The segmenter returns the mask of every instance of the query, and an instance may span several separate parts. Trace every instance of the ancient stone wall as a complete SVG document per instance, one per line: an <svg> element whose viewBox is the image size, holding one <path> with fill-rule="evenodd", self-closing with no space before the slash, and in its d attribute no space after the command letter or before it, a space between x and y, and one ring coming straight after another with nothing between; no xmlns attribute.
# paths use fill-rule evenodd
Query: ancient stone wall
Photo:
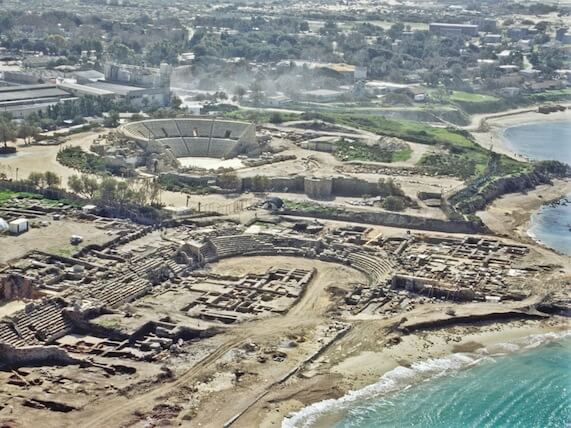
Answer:
<svg viewBox="0 0 571 428"><path fill-rule="evenodd" d="M33 365L58 365L77 364L83 362L69 356L66 351L54 345L50 346L33 346L16 348L9 345L0 343L0 365L5 365L9 367L19 367Z"/></svg>
<svg viewBox="0 0 571 428"><path fill-rule="evenodd" d="M41 297L41 293L38 292L33 285L32 279L22 275L14 274L0 276L0 301L5 300L37 299Z"/></svg>
<svg viewBox="0 0 571 428"><path fill-rule="evenodd" d="M331 178L321 177L305 177L304 182L304 191L307 196L313 199L329 199L332 197L333 181Z"/></svg>
<svg viewBox="0 0 571 428"><path fill-rule="evenodd" d="M360 197L364 195L377 196L379 193L379 188L377 182L370 182L353 177L333 177L333 187L332 191L334 195L339 196Z"/></svg>
<svg viewBox="0 0 571 428"><path fill-rule="evenodd" d="M301 216L360 223L382 225L392 227L426 230L455 233L489 233L489 231L481 222L458 220L445 220L388 212L367 212L348 210L323 211L313 210L300 210L286 209L283 214Z"/></svg>
<svg viewBox="0 0 571 428"><path fill-rule="evenodd" d="M394 275L391 281L391 287L397 289L404 289L410 292L427 295L431 297L443 297L451 300L464 301L471 301L475 299L476 295L474 291L468 288L454 289L433 279L406 275Z"/></svg>

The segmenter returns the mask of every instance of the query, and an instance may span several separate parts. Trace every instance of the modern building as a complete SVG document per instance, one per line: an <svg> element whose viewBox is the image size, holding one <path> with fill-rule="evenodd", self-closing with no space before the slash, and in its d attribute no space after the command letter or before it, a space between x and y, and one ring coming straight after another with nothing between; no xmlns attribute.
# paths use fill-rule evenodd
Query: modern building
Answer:
<svg viewBox="0 0 571 428"><path fill-rule="evenodd" d="M309 101L324 102L330 102L338 100L346 94L346 92L336 90L324 89L317 89L304 92L302 95L303 98Z"/></svg>
<svg viewBox="0 0 571 428"><path fill-rule="evenodd" d="M443 35L461 35L476 36L478 33L478 26L471 24L459 24L437 23L429 23L429 32L436 34Z"/></svg>
<svg viewBox="0 0 571 428"><path fill-rule="evenodd" d="M39 84L37 85L29 85L13 86L0 88L0 112L10 114L15 118L24 118L33 113L46 112L49 106L56 104L63 100L73 98L73 96L70 92L51 84Z"/></svg>
<svg viewBox="0 0 571 428"><path fill-rule="evenodd" d="M143 67L121 64L107 63L104 67L104 76L106 81L149 88L166 87L170 87L170 79L173 71L171 66L165 63L161 64L159 68Z"/></svg>
<svg viewBox="0 0 571 428"><path fill-rule="evenodd" d="M149 88L127 85L103 80L81 84L65 81L57 85L61 88L77 96L83 96L88 95L98 97L107 97L119 102L124 102L138 108L150 106L164 106L168 104L170 97L170 92L168 88Z"/></svg>
<svg viewBox="0 0 571 428"><path fill-rule="evenodd" d="M502 41L502 35L498 34L487 34L483 36L482 35L481 42L485 44L500 44Z"/></svg>

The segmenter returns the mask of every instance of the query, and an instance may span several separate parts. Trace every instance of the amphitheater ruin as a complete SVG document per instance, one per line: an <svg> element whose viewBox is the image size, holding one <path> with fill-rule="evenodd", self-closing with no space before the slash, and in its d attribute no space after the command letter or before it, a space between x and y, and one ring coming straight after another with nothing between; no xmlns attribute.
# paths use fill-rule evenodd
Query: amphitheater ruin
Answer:
<svg viewBox="0 0 571 428"><path fill-rule="evenodd" d="M281 406L271 393L309 392L327 389L333 398L341 391L318 383L328 375L334 386L340 378L335 364L359 364L359 355L406 341L409 334L441 326L502 320L550 320L552 314L569 315L569 298L562 273L567 259L540 246L499 236L471 217L452 216L445 195L460 183L456 178L432 176L411 165L388 166L375 163L341 161L333 156L329 142L341 137L370 144L402 144L394 141L380 142L373 136L339 126L311 130L312 122L274 126L204 117L133 121L120 127L121 138L101 138L90 147L107 160L131 165L141 180L166 180L181 186L167 192L161 217L150 218L142 214L120 216L105 207L85 207L67 199L29 198L17 183L2 183L20 195L0 202L0 216L8 220L27 217L31 229L23 235L0 235L0 326L0 427L36 426L256 426L243 416L256 405L272 412ZM392 195L407 203L401 212L388 210L382 203ZM186 158L209 160L214 163L183 164ZM167 197L178 198L180 212L169 205ZM216 206L218 202L233 206L227 212ZM78 233L82 242L69 242Z"/></svg>
<svg viewBox="0 0 571 428"><path fill-rule="evenodd" d="M302 219L260 212L244 222L233 218L199 216L177 220L159 228L85 214L73 207L35 207L39 219L59 215L86 226L95 225L106 238L63 255L37 249L9 261L0 268L0 296L5 306L0 307L0 377L2 381L0 417L18 427L14 414L26 414L30 423L39 423L48 414L57 414L64 425L80 419L95 427L122 414L128 420L180 419L196 411L206 381L227 376L233 385L243 381L268 386L250 373L269 370L271 382L282 382L309 367L311 362L346 334L354 319L396 319L418 307L456 302L500 302L526 318L548 316L512 309L533 294L533 282L555 272L555 266L541 262L542 254L527 246L489 236L452 236L439 233L396 230L389 232L378 226ZM153 398L153 392L141 393L143 385L156 385L167 408L142 403L133 414L139 395ZM184 400L168 382L173 378L179 379L175 385L192 390L196 400ZM111 396L122 409L104 410ZM566 305L561 301L547 305L550 312Z"/></svg>

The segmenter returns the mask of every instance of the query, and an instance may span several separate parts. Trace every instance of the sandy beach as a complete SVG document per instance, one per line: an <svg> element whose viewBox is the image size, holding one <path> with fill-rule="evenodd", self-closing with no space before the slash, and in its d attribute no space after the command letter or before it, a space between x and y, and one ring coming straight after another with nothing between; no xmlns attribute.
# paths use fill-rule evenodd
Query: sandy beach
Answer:
<svg viewBox="0 0 571 428"><path fill-rule="evenodd" d="M569 321L563 318L552 318L547 320L535 321L515 321L502 323L459 326L402 336L400 342L393 345L381 345L375 350L363 343L361 347L370 349L356 349L344 356L343 349L347 349L347 344L341 344L315 363L313 370L308 373L304 379L271 393L261 402L244 415L238 426L250 426L271 427L282 426L282 419L309 405L327 399L336 398L378 382L384 374L400 366L409 367L414 363L446 357L456 353L470 353L485 348L491 353L499 352L505 343L517 343L531 336L553 333L561 334L569 330ZM330 419L320 420L316 427L331 426L336 417L333 413ZM351 335L358 336L365 342L358 326ZM351 336L341 342L351 341Z"/></svg>
<svg viewBox="0 0 571 428"><path fill-rule="evenodd" d="M529 243L536 243L527 234L532 216L541 206L571 193L571 180L554 180L552 185L541 185L530 191L525 193L514 193L505 195L495 201L484 210L476 213L491 230L496 233L504 236L515 237L522 241Z"/></svg>
<svg viewBox="0 0 571 428"><path fill-rule="evenodd" d="M472 133L475 139L476 143L487 149L492 146L494 151L511 157L515 159L525 161L525 157L515 153L509 143L504 136L505 129L513 126L536 123L557 122L571 122L571 110L546 114L539 113L534 109L533 111L520 109L500 114L488 115L478 115L474 116L472 123L468 128Z"/></svg>
<svg viewBox="0 0 571 428"><path fill-rule="evenodd" d="M476 213L491 230L500 235L515 237L527 243L535 242L527 233L532 215L543 205L552 201L557 200L571 193L571 180L554 180L553 185L542 185L529 192L508 194L495 201L483 211ZM478 124L478 128L485 128L484 132L473 129L472 132L477 143L486 148L493 146L493 150L521 161L528 161L527 158L514 152L508 141L504 137L505 130L510 127L527 124L553 122L571 122L571 110L553 113L547 115L538 113L534 111L517 111L497 115L483 115L473 121L473 125Z"/></svg>

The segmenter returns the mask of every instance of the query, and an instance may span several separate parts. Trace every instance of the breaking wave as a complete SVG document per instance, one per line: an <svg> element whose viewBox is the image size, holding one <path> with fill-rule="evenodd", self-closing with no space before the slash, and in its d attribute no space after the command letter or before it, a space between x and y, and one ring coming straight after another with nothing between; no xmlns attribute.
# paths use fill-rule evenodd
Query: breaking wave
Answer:
<svg viewBox="0 0 571 428"><path fill-rule="evenodd" d="M474 366L486 361L495 361L493 358L535 348L544 344L571 337L571 331L561 333L549 333L529 336L507 343L500 343L481 348L472 353L456 353L445 357L416 362L409 367L400 366L386 373L375 383L358 390L352 391L338 399L329 399L314 403L286 417L282 422L282 428L307 428L313 426L323 417L337 415L350 410L354 405L362 405L365 400L381 398L389 394L404 390L415 384L432 380L442 376L452 374L460 370Z"/></svg>

